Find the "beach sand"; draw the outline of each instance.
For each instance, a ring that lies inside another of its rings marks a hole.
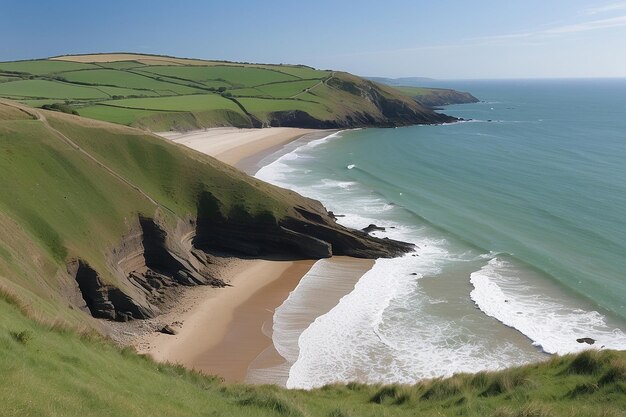
[[[309,141],[332,134],[334,130],[322,130],[280,127],[259,129],[246,129],[225,127],[185,132],[163,132],[157,134],[168,139],[214,157],[221,161],[234,166],[251,175],[255,173],[260,167],[259,162],[267,156],[279,150],[285,145],[297,139],[306,137]]]
[[[220,275],[230,286],[225,288],[197,287],[188,289],[168,312],[159,317],[160,322],[170,324],[177,332],[176,336],[154,332],[140,334],[132,343],[138,352],[151,355],[157,361],[175,363],[209,374],[219,375],[229,382],[272,382],[284,384],[290,363],[278,354],[272,343],[272,330],[274,310],[283,303],[316,261],[312,260],[294,261],[236,260]],[[332,134],[334,131],[284,128],[252,129],[217,128],[184,133],[161,133],[164,137],[212,156],[252,174],[258,170],[260,161],[278,152],[284,145],[297,139],[312,140]],[[294,323],[301,332],[320,315],[330,310],[342,296],[350,292],[360,277],[373,265],[373,261],[340,257],[320,261],[335,267],[326,279],[334,283],[328,289],[320,288],[309,301],[314,307]]]
[[[184,294],[179,304],[160,319],[165,322],[179,324],[171,326],[179,332],[175,335],[152,333],[141,336],[133,343],[139,352],[150,354],[156,361],[176,363],[209,374],[221,375],[227,381],[244,381],[248,366],[261,352],[271,345],[271,338],[262,332],[265,322],[271,323],[274,309],[280,305],[315,261],[287,261],[239,260],[227,274],[226,280],[230,286],[223,288],[196,287]]]

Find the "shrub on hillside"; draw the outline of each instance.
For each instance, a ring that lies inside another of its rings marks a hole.
[[[42,106],[43,109],[48,110],[61,112],[76,115],[78,115],[78,112],[73,108],[67,104],[61,103],[55,103],[51,104],[47,104]]]

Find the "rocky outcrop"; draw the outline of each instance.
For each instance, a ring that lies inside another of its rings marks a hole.
[[[361,230],[369,234],[370,232],[377,231],[384,231],[386,230],[385,227],[378,226],[374,224],[369,224],[368,226],[362,229]]]
[[[317,259],[329,257],[333,255],[342,255],[363,258],[385,258],[397,256],[414,250],[413,244],[372,237],[362,231],[349,229],[339,225],[320,203],[313,200],[303,199],[308,204],[295,207],[292,214],[277,221],[271,213],[262,213],[255,216],[249,215],[243,208],[224,215],[220,210],[219,202],[211,193],[203,193],[199,203],[194,246],[210,251],[232,252],[253,257],[290,258],[288,259],[309,258]]]
[[[127,321],[131,319],[145,319],[153,316],[155,312],[150,306],[141,305],[131,297],[115,286],[106,284],[101,278],[98,273],[83,260],[78,259],[71,261],[68,265],[68,273],[75,279],[83,299],[86,307],[93,317],[121,321]]]
[[[117,246],[108,255],[108,271],[116,281],[116,285],[109,284],[86,260],[77,259],[68,263],[68,271],[75,281],[85,307],[94,317],[120,321],[150,318],[160,313],[160,307],[172,294],[171,288],[200,285],[225,286],[222,281],[211,275],[211,259],[214,254],[219,254],[276,259],[318,259],[338,255],[368,258],[393,257],[412,251],[413,245],[406,243],[372,237],[363,231],[348,229],[338,224],[319,202],[304,198],[298,199],[302,204],[294,207],[292,212],[278,219],[270,213],[263,212],[252,215],[243,206],[235,206],[224,214],[220,201],[209,192],[203,192],[199,199],[196,220],[179,221],[176,226],[168,228],[156,219],[139,216]]]
[[[173,236],[169,236],[165,230],[155,219],[139,216],[136,221],[117,247],[113,248],[108,256],[109,262],[108,270],[118,282],[115,286],[106,283],[97,272],[85,260],[77,259],[68,263],[68,271],[74,278],[81,296],[88,310],[94,317],[120,321],[150,318],[161,312],[159,306],[172,294],[168,290],[173,287],[203,285],[224,286],[223,282],[215,278],[208,272],[209,260],[205,253],[199,253],[189,245],[184,246],[190,239],[184,232],[188,229],[179,225],[172,231]]]

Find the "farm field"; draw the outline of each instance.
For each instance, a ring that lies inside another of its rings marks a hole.
[[[302,65],[278,65],[209,61],[161,56],[121,53],[67,56],[35,60],[0,63],[0,98],[15,100],[33,107],[56,104],[64,104],[55,107],[77,112],[80,116],[156,131],[206,128],[220,126],[253,127],[276,126],[335,128],[374,125],[389,125],[439,121],[438,114],[427,115],[411,97],[398,91],[346,73],[315,69]],[[391,116],[384,111],[388,100],[396,102],[392,107],[401,109]]]

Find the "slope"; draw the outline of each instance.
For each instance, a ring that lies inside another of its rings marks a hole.
[[[346,73],[314,69],[303,65],[274,65],[209,61],[140,54],[117,53],[67,56],[38,60],[0,63],[0,97],[10,98],[35,107],[57,103],[64,103],[83,116],[142,128],[153,131],[180,130],[220,126],[252,127],[279,126],[325,128],[338,128],[372,126],[396,126],[421,123],[425,124],[448,122],[455,119],[434,112],[395,90]]]
[[[411,250],[409,245],[372,238],[365,234],[340,227],[319,203],[247,176],[239,171],[212,158],[138,130],[60,113],[33,109],[10,102],[0,102],[0,231],[0,288],[6,288],[44,313],[72,321],[85,321],[79,311],[89,311],[93,316],[118,320],[151,317],[159,312],[159,305],[168,295],[167,287],[183,285],[223,285],[213,275],[213,253],[237,254],[254,257],[319,258],[337,254],[365,257],[391,256]]]

